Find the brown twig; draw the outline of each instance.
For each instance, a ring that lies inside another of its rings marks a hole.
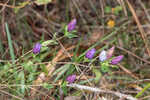
[[[139,78],[136,76],[130,71],[120,64],[117,65],[121,68],[121,69],[132,77],[138,80]]]

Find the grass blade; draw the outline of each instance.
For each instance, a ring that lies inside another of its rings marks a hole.
[[[15,59],[15,56],[13,47],[11,37],[9,30],[8,25],[9,24],[5,23],[6,32],[7,34],[8,42],[10,53],[11,58],[13,63],[14,63]]]
[[[148,83],[136,96],[134,97],[139,98],[141,95],[142,97],[142,93],[143,95],[145,91],[149,89],[147,88],[150,88],[150,83]]]
[[[0,41],[0,50],[1,56],[4,52],[4,48],[1,40]]]

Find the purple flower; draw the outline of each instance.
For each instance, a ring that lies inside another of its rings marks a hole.
[[[114,46],[108,50],[107,53],[107,59],[111,58],[113,54],[115,47]]]
[[[103,50],[99,55],[99,60],[102,62],[106,60],[107,59],[107,55],[105,50]]]
[[[40,43],[36,43],[34,46],[33,51],[34,54],[40,53],[41,45]]]
[[[76,75],[71,75],[69,76],[68,76],[66,80],[69,82],[67,83],[73,83],[75,81],[76,77]]]
[[[91,59],[93,58],[96,51],[95,47],[94,49],[93,47],[92,49],[88,51],[85,55],[86,58]]]
[[[77,21],[78,20],[74,19],[68,24],[68,29],[67,27],[68,32],[69,32],[75,29],[75,28]]]
[[[116,64],[117,64],[122,60],[124,56],[123,55],[119,55],[121,56],[118,56],[111,60],[111,64],[115,65]]]

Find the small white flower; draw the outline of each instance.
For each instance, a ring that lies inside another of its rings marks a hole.
[[[103,50],[99,55],[99,60],[102,62],[106,60],[107,58],[107,54],[105,50]]]

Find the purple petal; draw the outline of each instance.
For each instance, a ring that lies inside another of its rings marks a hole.
[[[68,32],[69,32],[75,29],[75,28],[77,21],[78,20],[74,19],[68,24],[68,30],[67,28]]]
[[[34,54],[40,53],[41,45],[40,43],[36,43],[34,46],[33,51]]]
[[[124,56],[123,55],[119,55],[121,56],[118,56],[113,59],[112,58],[111,64],[115,65],[116,64],[117,64],[122,60]]]
[[[94,49],[93,47],[92,49],[88,51],[85,55],[86,58],[91,59],[93,58],[96,51],[95,47]]]
[[[75,81],[76,77],[76,75],[71,75],[69,76],[68,76],[66,80],[69,82],[67,83],[73,83]]]
[[[111,58],[113,54],[115,47],[114,46],[108,50],[107,53],[107,59]]]

